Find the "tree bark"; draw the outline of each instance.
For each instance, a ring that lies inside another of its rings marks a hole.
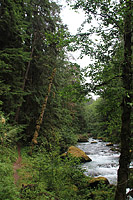
[[[51,77],[50,78],[49,87],[48,85],[47,95],[45,96],[41,111],[40,115],[36,123],[36,126],[34,134],[32,141],[32,146],[31,155],[34,147],[34,144],[37,144],[37,140],[39,133],[40,128],[43,120],[44,112],[45,111],[48,99],[51,89],[51,88],[53,81],[56,71],[56,68],[55,68],[52,73]]]
[[[130,122],[131,116],[131,100],[132,96],[131,92],[132,78],[132,71],[131,58],[132,54],[131,43],[131,4],[132,4],[131,0],[126,0],[126,7],[125,16],[124,23],[125,21],[124,30],[124,62],[122,67],[123,81],[123,87],[125,91],[123,96],[122,109],[122,115],[121,120],[122,118],[121,135],[120,133],[121,141],[121,149],[119,163],[118,175],[117,186],[115,197],[115,200],[126,200],[126,191],[128,178],[130,161],[130,152],[131,132],[131,126],[130,128],[131,120]]]

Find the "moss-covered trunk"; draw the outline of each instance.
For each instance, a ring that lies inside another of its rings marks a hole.
[[[47,95],[45,96],[41,111],[39,118],[37,121],[35,130],[34,135],[32,141],[32,151],[35,143],[36,145],[37,143],[37,139],[39,132],[43,119],[44,112],[46,108],[47,102],[51,89],[51,88],[53,81],[56,71],[56,68],[55,68],[52,73],[51,77],[50,78],[49,87],[48,85]]]

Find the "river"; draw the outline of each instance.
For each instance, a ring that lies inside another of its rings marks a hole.
[[[87,162],[82,165],[83,169],[86,169],[85,174],[89,176],[95,176],[93,177],[103,176],[107,178],[109,180],[110,184],[115,184],[116,186],[117,180],[117,172],[119,165],[119,155],[120,155],[118,151],[112,151],[111,149],[112,147],[107,146],[105,145],[109,142],[103,142],[103,141],[91,138],[89,138],[88,142],[86,142],[78,143],[77,146],[78,147],[84,151],[92,160],[91,162]],[[119,146],[115,145],[114,144],[113,148],[116,148]],[[131,167],[133,167],[133,161],[130,166]],[[133,199],[132,197],[131,199]],[[97,143],[94,143],[95,142]]]

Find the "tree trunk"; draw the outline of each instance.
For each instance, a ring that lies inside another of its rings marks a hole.
[[[44,102],[42,106],[41,112],[39,118],[36,123],[36,126],[34,135],[32,141],[32,148],[31,155],[34,147],[34,144],[37,144],[37,138],[39,134],[39,132],[43,119],[44,112],[46,108],[47,102],[51,89],[51,88],[53,81],[56,71],[56,68],[55,68],[52,73],[52,75],[51,75],[49,84],[46,97],[45,96]]]
[[[130,128],[131,121],[130,123],[131,115],[131,88],[132,78],[131,59],[132,52],[131,47],[131,0],[126,0],[126,7],[125,16],[124,37],[124,62],[122,67],[123,79],[123,87],[125,91],[123,96],[122,109],[122,117],[121,136],[120,134],[121,140],[121,152],[120,156],[118,174],[117,187],[115,196],[115,200],[126,200],[126,191],[128,178],[130,161],[130,152],[131,132],[131,126]]]

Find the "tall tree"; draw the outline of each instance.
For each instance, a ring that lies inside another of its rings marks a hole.
[[[24,72],[25,68],[25,63],[29,60],[29,56],[28,52],[24,50],[24,42],[27,37],[28,37],[26,33],[27,25],[24,20],[23,7],[23,1],[17,1],[10,0],[12,1],[1,1],[0,6],[0,27],[1,25],[0,34],[0,66],[1,88],[1,101],[3,102],[2,107],[2,109],[5,113],[6,114],[10,116],[10,121],[13,121],[13,117],[16,109],[17,104],[19,104],[19,99],[23,98],[24,93],[22,91],[20,85],[21,87],[22,76]]]
[[[120,133],[121,139],[121,153],[119,162],[118,179],[117,188],[115,198],[117,200],[125,200],[126,198],[126,190],[129,173],[129,167],[131,160],[130,150],[131,140],[131,101],[133,96],[131,91],[132,87],[132,75],[133,71],[131,62],[132,60],[132,46],[131,42],[132,36],[132,19],[131,21],[132,13],[132,1],[130,0],[126,0],[125,3],[124,22],[124,61],[122,67],[122,79],[123,87],[125,91],[124,92],[122,104],[122,118],[121,135]]]

